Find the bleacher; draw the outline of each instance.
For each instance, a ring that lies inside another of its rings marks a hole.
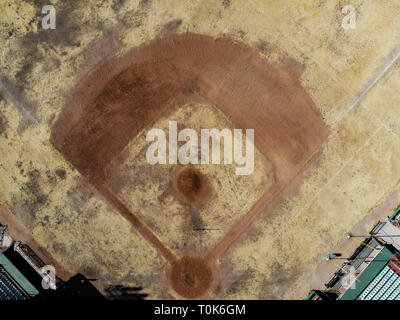
[[[388,266],[385,266],[372,282],[366,287],[359,297],[360,300],[400,300],[400,277],[393,269]]]
[[[14,284],[12,280],[2,273],[0,273],[0,300],[26,300],[28,295],[24,295],[18,287]]]
[[[39,292],[17,268],[11,262],[4,254],[0,252],[0,300],[25,300],[36,296]]]

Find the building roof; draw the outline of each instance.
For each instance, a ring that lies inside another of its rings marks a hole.
[[[392,259],[393,254],[387,247],[383,247],[380,253],[370,262],[368,266],[358,277],[359,281],[355,281],[355,288],[349,288],[338,300],[355,300],[368,289],[374,289],[376,284],[380,285],[379,281],[383,279],[378,278],[382,275],[382,278],[385,276],[388,270],[384,269]],[[388,279],[384,278],[385,282]],[[375,282],[372,282],[377,279],[379,279]],[[381,274],[379,274],[383,271],[383,275]],[[372,287],[369,287],[370,283]]]

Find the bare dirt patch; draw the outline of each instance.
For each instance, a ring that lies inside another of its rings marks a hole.
[[[200,257],[192,257],[186,256],[173,264],[170,273],[170,282],[175,291],[183,297],[191,299],[196,298],[206,293],[213,281],[213,275],[210,267],[205,260]]]

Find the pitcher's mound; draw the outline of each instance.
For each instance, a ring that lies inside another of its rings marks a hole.
[[[193,204],[198,203],[205,199],[209,193],[209,188],[206,177],[196,169],[192,167],[184,167],[176,173],[174,180],[174,189],[177,194],[181,200],[190,205]]]

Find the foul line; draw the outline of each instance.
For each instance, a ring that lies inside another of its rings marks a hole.
[[[325,185],[323,185],[311,200],[308,205],[304,209],[300,211],[295,215],[294,214],[293,219],[295,219],[306,210],[308,210],[316,199],[317,199],[324,189],[333,182],[333,181],[348,165],[363,148],[374,138],[383,127],[383,125],[381,125],[365,142],[361,147],[356,150],[353,154],[343,165],[329,180]]]
[[[371,80],[367,82],[367,85],[364,90],[357,94],[355,99],[348,108],[344,110],[341,117],[337,120],[337,122],[341,122],[345,116],[359,104],[359,103],[366,95],[375,85],[387,72],[392,66],[400,57],[400,50],[399,50],[390,61],[381,68],[378,71],[375,77]],[[334,110],[333,110],[327,115],[329,116]]]
[[[380,70],[377,75],[369,84],[358,96],[354,102],[345,110],[345,114],[346,114],[351,111],[366,94],[386,73],[395,62],[399,59],[400,55],[400,51],[398,51],[396,55],[382,68]]]
[[[12,104],[16,106],[19,111],[21,112],[22,116],[26,117],[28,120],[36,124],[39,124],[39,122],[32,113],[23,101],[19,101],[15,94],[12,91],[8,86],[3,78],[0,77],[0,94],[3,94],[5,98],[7,98]]]

